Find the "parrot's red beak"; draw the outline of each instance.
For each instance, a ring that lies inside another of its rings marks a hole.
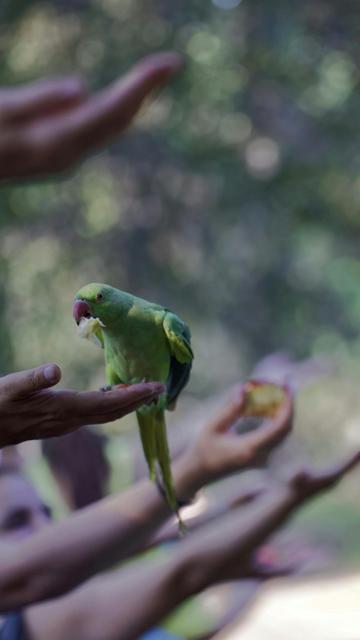
[[[87,302],[86,302],[82,300],[76,300],[73,305],[73,310],[72,308],[74,320],[78,326],[82,318],[90,318],[91,316],[91,310]]]

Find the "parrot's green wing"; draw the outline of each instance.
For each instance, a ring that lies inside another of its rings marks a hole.
[[[173,410],[178,396],[187,383],[189,378],[192,365],[193,353],[190,342],[191,338],[190,330],[184,322],[177,316],[171,312],[167,312],[164,317],[163,326],[169,344],[171,355],[170,369],[167,381],[168,401],[168,408]]]

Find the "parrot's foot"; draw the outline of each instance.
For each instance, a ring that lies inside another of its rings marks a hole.
[[[111,391],[115,389],[123,389],[127,388],[132,385],[122,384],[117,384],[115,385],[105,385],[100,388],[100,391],[106,392]]]
[[[112,385],[105,385],[100,388],[100,391],[104,392],[111,391],[113,387]]]

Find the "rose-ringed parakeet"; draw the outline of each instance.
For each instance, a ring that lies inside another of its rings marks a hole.
[[[182,320],[168,309],[107,285],[98,283],[92,283],[82,288],[76,295],[73,310],[73,316],[79,327],[79,333],[84,337],[93,338],[104,350],[107,381],[109,385],[137,383],[144,380],[164,382],[166,386],[166,393],[162,394],[155,404],[145,405],[137,410],[137,416],[143,448],[149,469],[150,479],[155,479],[156,465],[159,465],[167,500],[173,511],[177,513],[177,504],[171,470],[171,463],[167,441],[164,409],[175,409],[176,399],[188,381],[193,359],[190,330]]]

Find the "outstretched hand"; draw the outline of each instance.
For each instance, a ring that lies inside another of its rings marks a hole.
[[[81,81],[74,77],[42,81],[19,87],[0,89],[0,179],[19,178],[52,174],[66,170],[85,156],[103,146],[116,137],[128,126],[146,97],[167,82],[171,76],[181,68],[182,60],[177,54],[169,52],[149,56],[136,65],[129,73],[106,88],[89,96]]]
[[[336,464],[323,471],[308,469],[293,470],[284,481],[272,483],[260,493],[252,508],[259,511],[264,517],[262,528],[272,527],[274,523],[274,517],[272,513],[267,519],[265,515],[267,505],[275,500],[284,501],[287,505],[288,515],[300,508],[305,503],[323,492],[330,490],[340,482],[346,475],[360,464],[360,451],[347,457],[342,463]],[[300,566],[295,563],[290,563],[283,565],[267,565],[257,561],[257,557],[253,555],[239,567],[235,564],[233,577],[250,577],[260,580],[266,580],[270,578],[286,576],[297,572]],[[231,507],[237,507],[235,500]],[[244,510],[242,518],[247,519]]]
[[[133,411],[140,406],[156,399],[164,390],[164,386],[156,382],[140,383],[105,393],[101,391],[79,392],[68,390],[55,390],[51,388],[61,380],[61,370],[57,365],[49,364],[30,370],[16,373],[0,378],[0,447],[28,440],[62,435],[84,425],[105,423],[113,421]]]
[[[291,392],[286,386],[282,387],[284,394],[284,400],[273,417],[264,419],[257,429],[243,434],[236,433],[234,427],[237,421],[244,415],[245,407],[245,397],[247,390],[247,382],[235,390],[230,400],[215,418],[210,421],[202,430],[192,446],[184,455],[189,465],[197,476],[198,488],[236,471],[255,465],[261,455],[262,460],[288,435],[292,428],[294,408]]]
[[[308,501],[337,484],[347,473],[360,464],[360,450],[357,453],[349,457],[342,463],[331,467],[328,471],[302,470],[293,470],[286,480],[272,483],[254,503],[237,513],[232,512],[224,516],[220,522],[214,526],[203,527],[199,533],[195,533],[187,542],[187,548],[183,547],[193,573],[200,582],[202,588],[215,581],[231,580],[251,575],[260,578],[264,568],[254,563],[254,551],[273,533],[281,526],[300,508]],[[274,567],[274,573],[281,571],[281,567]]]
[[[346,474],[360,464],[360,450],[342,462],[335,465],[324,471],[316,471],[309,469],[302,469],[291,473],[287,481],[288,490],[293,493],[295,501],[300,503],[314,496],[335,486]]]

